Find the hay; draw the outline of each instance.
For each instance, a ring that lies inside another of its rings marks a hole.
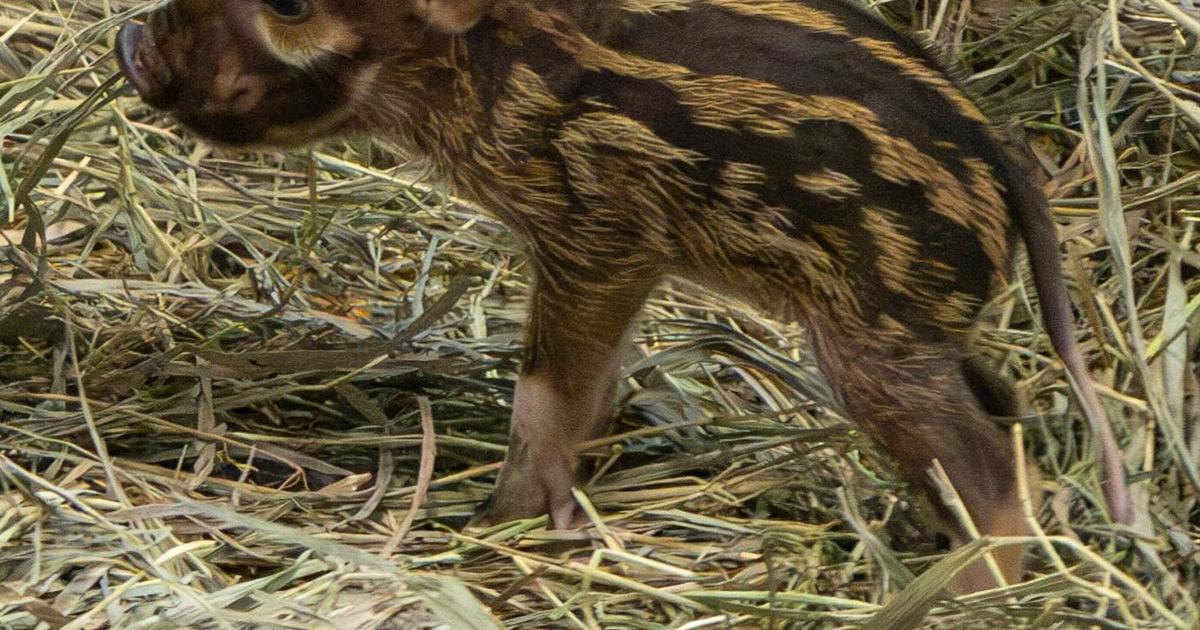
[[[1005,0],[882,5],[891,18],[931,32],[972,71],[967,81],[996,120],[1019,121],[1046,170],[1082,319],[1080,333],[1124,445],[1141,516],[1134,528],[1113,526],[1100,509],[1092,445],[1034,315],[1024,273],[998,303],[982,344],[1038,403],[1043,418],[1025,423],[1026,444],[1043,472],[1041,534],[1026,540],[981,540],[951,555],[939,550],[886,464],[836,413],[796,328],[730,308],[724,300],[687,287],[667,287],[656,295],[627,368],[618,433],[590,445],[597,472],[580,495],[598,527],[590,533],[546,531],[544,518],[466,534],[459,528],[489,490],[503,452],[527,278],[516,245],[497,223],[417,182],[419,173],[363,142],[329,144],[311,153],[236,155],[214,152],[142,105],[114,76],[111,37],[133,0],[0,0],[0,628],[394,628],[511,626],[541,628],[914,627],[926,613],[928,627],[1196,627],[1200,577],[1198,342],[1200,338],[1200,175],[1199,14],[1187,0],[1084,0],[1034,5]],[[1026,541],[1036,569],[1028,582],[956,600],[938,594],[955,569],[994,545]]]

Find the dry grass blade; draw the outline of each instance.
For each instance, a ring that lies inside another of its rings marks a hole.
[[[434,470],[434,459],[436,455],[436,431],[434,427],[431,407],[428,399],[424,397],[418,397],[418,403],[421,416],[421,424],[422,436],[420,462],[417,481],[412,504],[392,537],[384,547],[383,556],[389,556],[394,552],[409,531],[416,517],[417,512],[427,494]]]
[[[725,299],[676,285],[658,292],[628,360],[618,432],[587,445],[595,473],[579,494],[596,527],[587,533],[546,531],[544,518],[510,524],[473,536],[458,531],[490,489],[503,451],[528,278],[513,238],[475,208],[418,181],[422,172],[363,140],[331,143],[309,154],[228,154],[205,146],[139,103],[116,78],[110,39],[121,19],[156,4],[131,0],[0,0],[0,628],[299,628],[360,629],[472,627],[593,628],[875,627],[1188,628],[1200,624],[1200,504],[1200,237],[1200,15],[1189,1],[884,0],[872,3],[893,21],[932,33],[964,66],[964,79],[995,120],[1014,121],[1045,170],[1081,316],[1080,338],[1122,442],[1141,517],[1134,528],[1113,526],[1101,510],[1093,446],[1035,316],[1023,269],[993,309],[979,344],[1029,395],[1039,413],[1022,424],[1030,460],[1041,469],[1046,507],[1028,515],[1036,536],[982,540],[946,555],[882,460],[838,415],[797,328],[731,308]],[[941,587],[969,560],[1000,545],[1024,545],[1031,557],[1029,581],[969,597],[945,598]]]

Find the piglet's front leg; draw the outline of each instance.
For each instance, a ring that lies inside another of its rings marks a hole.
[[[571,492],[578,470],[578,451],[582,442],[603,433],[613,415],[613,398],[620,369],[620,351],[628,342],[633,322],[658,278],[646,273],[632,281],[589,280],[565,274],[547,278],[544,273],[535,286],[527,332],[528,354],[515,393],[508,451],[493,495],[478,511],[472,525],[487,525],[548,514],[555,528],[572,528],[583,521]]]

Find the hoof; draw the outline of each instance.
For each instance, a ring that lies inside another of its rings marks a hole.
[[[466,529],[479,530],[514,521],[549,516],[549,528],[560,530],[576,529],[590,525],[591,521],[573,498],[568,495],[565,501],[557,501],[555,507],[549,507],[550,500],[539,501],[540,506],[535,508],[529,500],[513,501],[497,492],[477,507],[467,524]]]

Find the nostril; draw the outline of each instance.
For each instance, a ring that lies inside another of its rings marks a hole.
[[[144,27],[131,21],[121,26],[116,37],[116,54],[121,72],[147,104],[160,109],[170,108],[174,100],[172,87],[175,83],[174,74],[160,54],[152,37],[154,32],[151,26]]]
[[[140,59],[139,50],[141,43],[143,28],[134,22],[126,22],[119,30],[116,39],[116,52],[119,66],[123,74],[144,97],[149,87],[145,74],[145,69]]]

